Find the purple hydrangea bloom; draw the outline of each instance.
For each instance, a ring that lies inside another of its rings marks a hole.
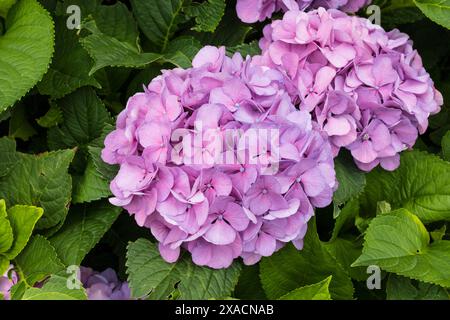
[[[268,256],[291,241],[300,249],[314,207],[323,207],[329,204],[336,186],[332,149],[324,132],[313,122],[309,113],[295,108],[285,84],[283,72],[256,63],[248,56],[245,60],[239,53],[230,58],[225,55],[225,48],[206,46],[193,59],[193,68],[165,70],[139,93],[130,98],[125,109],[118,116],[116,129],[106,137],[102,158],[105,162],[120,165],[120,170],[110,185],[114,196],[110,200],[112,204],[126,208],[139,225],[149,229],[158,242],[161,255],[167,262],[176,262],[182,249],[189,251],[195,264],[216,268],[226,268],[239,256],[248,264],[256,263],[262,256]]]
[[[260,43],[262,55],[253,59],[260,65],[275,69],[283,73],[289,93],[296,104],[303,110],[311,112],[315,121],[329,135],[335,156],[342,147],[350,150],[359,168],[368,172],[378,165],[387,170],[393,170],[398,167],[400,159],[399,153],[413,146],[418,136],[426,131],[428,124],[428,117],[440,111],[443,100],[442,96],[435,88],[432,80],[424,68],[420,57],[408,36],[396,30],[388,32],[366,19],[349,15],[337,10],[320,8],[306,13],[298,10],[287,11],[282,20],[274,21],[264,29],[264,36]]]
[[[238,16],[243,22],[252,23],[270,18],[274,12],[281,11],[285,12],[289,10],[300,10],[304,11],[321,7],[333,9],[338,9],[349,13],[353,13],[370,4],[372,0],[237,0],[236,8]]]
[[[10,265],[6,271],[1,277],[0,275],[0,295],[4,297],[2,298],[5,300],[10,300],[11,296],[10,293],[12,286],[13,286],[18,283],[18,276],[14,269],[13,265]]]
[[[81,267],[81,281],[87,293],[89,300],[131,300],[131,294],[127,282],[121,282],[118,278],[116,273],[113,269],[109,268],[101,272],[93,271],[91,268]]]

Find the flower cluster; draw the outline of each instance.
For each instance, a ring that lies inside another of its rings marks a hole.
[[[2,296],[4,300],[10,300],[11,296],[10,295],[11,288],[18,282],[18,277],[17,273],[13,270],[13,265],[10,265],[6,271],[1,277],[0,275],[0,299]]]
[[[114,269],[109,268],[101,272],[93,271],[91,268],[81,267],[80,274],[81,282],[86,290],[89,300],[131,300],[131,294],[127,282],[120,282]]]
[[[420,56],[413,48],[412,42],[407,35],[395,30],[389,32],[365,19],[354,16],[349,16],[337,10],[320,8],[306,13],[298,10],[288,11],[281,20],[277,20],[264,28],[264,38],[259,42],[263,52],[261,56],[254,59],[261,65],[276,69],[284,74],[287,88],[295,102],[301,109],[312,113],[314,119],[329,136],[335,156],[341,147],[350,150],[359,168],[365,171],[369,171],[380,164],[385,170],[393,170],[399,166],[399,153],[413,146],[419,134],[424,133],[427,127],[429,115],[438,112],[443,102],[442,96],[435,88],[432,80],[424,68]]]
[[[305,11],[311,9],[315,9],[320,7],[338,9],[350,13],[356,12],[365,6],[370,4],[372,0],[237,0],[236,8],[238,16],[243,22],[252,23],[270,18],[274,12],[281,11],[285,12],[291,10],[300,10]]]
[[[330,203],[336,184],[332,151],[326,135],[312,121],[309,113],[295,108],[285,88],[283,74],[268,67],[255,64],[251,58],[244,59],[237,53],[232,58],[225,56],[225,48],[206,46],[193,59],[193,68],[166,70],[139,93],[130,98],[125,109],[118,116],[116,129],[107,136],[102,154],[104,162],[120,165],[120,170],[110,185],[114,196],[110,200],[112,204],[126,208],[139,225],[149,228],[158,241],[161,255],[168,262],[177,261],[182,247],[191,252],[194,263],[215,268],[226,268],[240,255],[246,264],[254,264],[263,256],[269,256],[289,241],[301,249],[308,221],[313,214],[313,207],[324,207]]]

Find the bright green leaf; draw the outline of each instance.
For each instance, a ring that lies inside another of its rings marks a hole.
[[[13,231],[11,227],[11,225],[7,217],[6,204],[4,200],[0,198],[0,254],[6,251],[10,248],[11,248],[13,241]],[[2,274],[1,271],[0,269],[0,274]]]
[[[129,283],[133,297],[140,297],[150,294],[150,299],[167,299],[175,290],[175,285],[179,283],[177,287],[180,293],[180,298],[196,300],[202,299],[219,298],[229,295],[234,288],[238,280],[240,269],[239,264],[234,264],[227,269],[216,270],[205,267],[200,267],[192,263],[190,257],[186,256],[182,257],[178,262],[172,264],[165,262],[161,257],[156,244],[144,239],[140,239],[129,244],[127,254],[127,270]]]
[[[0,3],[0,16],[6,17],[9,10],[14,4],[17,1],[15,0],[1,0]]]
[[[425,223],[443,220],[450,220],[450,163],[443,160],[433,155],[418,151],[404,152],[401,157],[401,165],[397,170],[390,172],[378,168],[366,175],[367,183],[365,190],[360,198],[361,204],[361,211],[365,213],[374,215],[376,212],[376,206],[379,201],[385,201],[391,204],[392,209],[405,208],[416,214]]]
[[[0,274],[4,274],[8,268],[9,267],[10,263],[9,259],[6,258],[0,254]]]
[[[64,270],[64,265],[58,257],[54,247],[50,243],[47,239],[39,235],[35,235],[30,241],[23,251],[15,258],[15,263],[21,270],[26,280],[29,285],[34,285],[36,282],[41,281],[47,277],[47,276]]]
[[[331,298],[329,290],[329,286],[333,276],[330,276],[325,279],[315,284],[310,285],[298,288],[279,298],[279,300],[331,300]]]
[[[362,255],[354,262],[352,266],[360,266],[377,265],[384,270],[390,272],[425,282],[450,287],[450,241],[443,240],[434,242],[430,244],[430,236],[422,223],[417,216],[412,214],[403,208],[390,213],[381,215],[373,219],[366,232],[364,245]]]
[[[52,275],[50,279],[46,282],[42,288],[30,288],[26,290],[21,300],[87,300],[87,296],[85,291],[83,288],[77,289],[69,289],[67,285],[67,278],[59,275]]]
[[[10,249],[2,254],[8,259],[13,259],[23,250],[31,236],[34,228],[37,222],[43,215],[43,210],[40,208],[31,206],[23,205],[17,205],[12,207],[7,210],[7,215],[13,232],[13,236],[14,240]]]
[[[414,0],[415,3],[424,14],[430,19],[444,27],[450,30],[450,0]]]
[[[0,112],[9,107],[17,100],[24,96],[42,77],[47,70],[50,63],[53,52],[54,38],[54,29],[52,20],[48,12],[35,0],[20,0],[9,10],[6,22],[6,33],[0,37]]]

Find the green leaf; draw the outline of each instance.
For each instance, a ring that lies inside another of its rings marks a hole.
[[[355,220],[358,216],[360,209],[360,204],[358,198],[354,198],[348,202],[341,210],[340,214],[335,220],[335,224],[332,235],[331,241],[337,238],[339,235],[341,233],[347,229],[353,228],[355,224]]]
[[[161,51],[165,51],[171,37],[177,30],[178,24],[180,17],[179,18],[183,5],[183,0],[155,0],[151,1],[145,0],[131,0],[133,12],[138,22],[139,26],[148,39],[155,45],[161,49]]]
[[[40,118],[36,119],[36,121],[41,127],[48,128],[54,127],[63,121],[63,116],[62,111],[58,106],[56,103],[51,101],[50,103],[50,107],[46,114]]]
[[[440,25],[450,30],[450,0],[414,0],[414,2],[418,7],[427,17],[435,22]]]
[[[46,282],[42,288],[30,288],[26,290],[21,300],[87,300],[87,296],[85,291],[83,288],[77,289],[69,289],[67,285],[67,278],[59,275],[52,275],[50,279]]]
[[[360,266],[377,265],[384,270],[421,281],[448,287],[450,286],[450,241],[443,240],[434,242],[430,244],[430,238],[428,233],[424,226],[417,216],[412,214],[404,209],[400,209],[387,214],[380,215],[373,219],[368,228],[364,238],[365,240],[362,255],[351,266]]]
[[[67,29],[66,22],[67,17],[57,17],[56,21],[55,55],[48,71],[44,76],[42,80],[37,86],[41,94],[50,96],[54,99],[60,98],[70,93],[83,86],[93,86],[99,88],[101,87],[94,77],[90,77],[89,72],[93,66],[93,62],[88,54],[81,45],[79,41],[79,37],[76,30]]]
[[[338,189],[335,192],[333,196],[334,212],[333,214],[335,218],[339,215],[341,210],[340,207],[348,201],[353,198],[360,194],[364,189],[366,182],[365,174],[355,166],[354,162],[351,156],[347,153],[341,153],[341,155],[335,159],[335,163],[336,177],[339,183]]]
[[[10,249],[2,254],[8,259],[14,259],[24,248],[28,242],[35,226],[38,220],[42,217],[43,213],[42,209],[37,207],[22,205],[16,205],[7,210],[7,215],[13,232],[13,236],[14,240]]]
[[[442,144],[441,142],[442,148],[442,153],[443,159],[450,162],[450,131],[448,131],[442,139]]]
[[[9,267],[10,263],[9,259],[6,258],[1,255],[0,256],[0,274],[4,274],[8,268]]]
[[[13,231],[11,227],[11,225],[7,217],[6,204],[4,200],[0,198],[0,254],[6,251],[11,248],[13,241]],[[0,269],[0,274],[4,274],[1,271]]]
[[[6,176],[13,168],[17,164],[18,158],[16,151],[16,144],[14,140],[4,137],[0,139],[0,155],[1,153],[0,162],[0,178]]]
[[[58,255],[66,265],[79,265],[92,248],[98,243],[103,236],[109,229],[117,218],[121,211],[121,208],[111,206],[106,202],[99,201],[89,205],[85,204],[72,207],[64,226],[54,235],[49,240],[55,248]]]
[[[9,10],[14,4],[17,1],[15,0],[2,0],[0,3],[0,16],[6,17]]]
[[[12,109],[11,116],[9,126],[9,136],[13,138],[19,138],[24,141],[28,141],[30,137],[34,136],[37,132],[30,123],[27,118],[26,110],[24,104],[19,103]]]
[[[362,267],[351,267],[351,264],[361,255],[362,251],[362,241],[358,240],[351,240],[340,238],[338,238],[326,243],[325,242],[325,247],[328,251],[336,260],[348,273],[352,279],[359,281],[364,281],[367,279],[367,275],[366,268]]]
[[[164,55],[164,60],[173,64],[178,67],[184,68],[188,68],[192,66],[192,60],[197,53],[202,47],[201,43],[193,37],[186,36],[182,36],[170,42]],[[147,82],[151,80],[151,78],[146,79]]]
[[[237,52],[241,54],[244,58],[248,55],[253,56],[261,54],[261,50],[259,47],[258,41],[255,40],[249,43],[245,43],[230,47],[227,47],[227,52],[230,56],[231,55]]]
[[[92,15],[97,27],[101,33],[113,37],[122,42],[128,43],[134,46],[138,45],[139,38],[139,34],[136,22],[134,19],[132,14],[124,3],[118,2],[113,5],[104,5],[98,6]]]
[[[18,153],[18,162],[8,176],[0,178],[0,198],[5,199],[8,205],[21,204],[25,204],[37,206],[43,208],[44,214],[37,224],[37,229],[43,229],[55,226],[65,218],[70,201],[72,184],[70,175],[66,172],[74,156],[74,150],[62,150],[56,152],[44,153],[36,156],[27,154]]]
[[[54,29],[52,20],[48,12],[35,0],[20,0],[9,10],[6,22],[6,33],[0,37],[0,112],[9,107],[17,100],[24,96],[42,77],[47,70],[50,63],[53,52],[54,38]]]
[[[105,180],[97,170],[91,158],[89,158],[87,164],[86,168],[83,175],[72,175],[73,181],[73,186],[72,203],[81,203],[90,202],[104,198],[105,198],[111,195],[111,193],[108,180]]]
[[[388,279],[386,288],[387,300],[449,300],[449,295],[445,289],[441,287],[430,284],[419,282],[417,287],[414,285],[410,279],[392,274],[391,274]]]
[[[35,235],[30,241],[24,250],[19,254],[15,260],[15,265],[19,267],[25,277],[26,281],[29,285],[34,285],[36,282],[44,280],[48,276],[64,270],[64,265],[58,257],[54,247],[50,243],[47,239],[40,235]]]
[[[205,267],[200,267],[190,262],[191,258],[187,256],[181,257],[178,262],[171,264],[164,261],[160,255],[157,246],[149,241],[144,239],[139,239],[135,242],[131,242],[128,247],[127,256],[127,270],[129,283],[133,297],[140,297],[150,294],[150,299],[167,299],[175,290],[176,283],[180,294],[181,299],[197,300],[202,299],[219,298],[227,296],[231,293],[238,280],[240,269],[240,264],[233,264],[230,268],[226,269],[216,270]]]
[[[103,103],[97,96],[95,92],[92,88],[82,88],[65,97],[57,102],[63,113],[64,122],[60,126],[51,128],[48,132],[48,144],[50,149],[54,150],[79,146],[85,147],[93,140],[99,137],[105,124],[111,123],[111,118]]]
[[[361,206],[361,211],[367,214],[375,214],[378,201],[385,201],[391,204],[392,209],[405,208],[416,214],[425,223],[443,220],[450,220],[450,164],[435,156],[424,152],[414,151],[412,152],[404,152],[401,157],[401,165],[396,171],[392,172],[385,171],[378,168],[366,175],[367,183],[364,193],[360,196]]]
[[[107,124],[103,129],[101,136],[94,140],[88,147],[89,156],[92,161],[95,168],[102,178],[107,181],[111,181],[117,174],[118,170],[118,165],[110,165],[104,162],[101,158],[101,151],[104,147],[104,141],[107,134],[114,130],[114,126]]]
[[[103,68],[108,66],[113,67],[125,67],[136,68],[143,67],[161,58],[161,55],[153,53],[143,53],[139,51],[139,49],[125,42],[122,42],[110,36],[99,34],[92,34],[82,39],[81,42],[84,48],[88,51],[89,55],[93,58],[95,63],[90,72],[90,75]]]
[[[194,2],[189,6],[184,9],[184,11],[188,17],[194,17],[196,24],[192,29],[196,31],[202,32],[214,32],[219,24],[224,14],[225,10],[225,0],[208,0],[201,3]]]
[[[434,241],[442,240],[444,237],[446,233],[446,225],[444,225],[439,229],[435,230],[431,232],[430,233],[431,239]]]
[[[147,67],[138,73],[131,81],[127,89],[127,91],[126,95],[130,97],[136,93],[141,92],[143,92],[143,87],[148,85],[152,79],[159,75],[161,72],[161,66],[156,64],[152,64]]]
[[[199,40],[203,45],[210,45],[231,47],[241,45],[244,41],[247,35],[252,28],[248,25],[241,22],[236,14],[235,7],[230,4],[227,7],[226,12],[221,21],[219,25],[213,33],[209,32],[195,33],[193,32],[195,38]]]
[[[426,17],[422,13],[416,6],[413,0],[390,0],[388,1],[384,1],[385,5],[383,3],[381,14],[381,21],[386,30],[389,30],[402,24],[416,22]]]
[[[267,298],[262,287],[261,281],[259,277],[260,269],[258,264],[248,266],[243,265],[239,278],[237,285],[236,285],[233,297],[240,299],[251,300],[267,300]]]
[[[331,298],[329,290],[329,286],[333,276],[330,276],[325,279],[315,284],[310,285],[298,288],[279,298],[279,300],[331,300]]]
[[[11,297],[11,300],[21,300],[22,297],[27,288],[27,285],[25,281],[20,280],[20,281],[13,286],[12,285],[10,293]]]
[[[352,299],[353,295],[353,288],[352,283],[347,273],[344,269],[328,251],[318,237],[314,223],[310,223],[307,234],[304,240],[304,247],[300,252],[290,244],[270,257],[264,258],[260,265],[261,271],[260,275],[263,287],[269,299],[276,299],[284,295],[297,288],[316,283],[331,275],[333,276],[330,285],[330,294],[333,299]]]

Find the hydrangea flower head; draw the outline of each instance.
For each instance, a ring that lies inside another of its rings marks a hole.
[[[116,129],[106,139],[102,157],[105,162],[120,165],[120,170],[110,186],[114,195],[110,203],[123,207],[134,216],[137,223],[149,229],[158,242],[161,255],[167,262],[176,262],[183,248],[191,253],[194,263],[215,268],[226,268],[239,256],[248,264],[256,263],[262,256],[269,256],[289,241],[301,248],[308,221],[313,214],[313,208],[327,206],[331,201],[336,182],[331,147],[324,132],[312,121],[309,113],[295,108],[288,93],[283,73],[269,67],[257,64],[248,56],[245,60],[239,53],[229,57],[225,55],[225,48],[206,46],[194,57],[192,68],[165,70],[139,93],[130,98],[125,109],[118,117]]]
[[[340,11],[320,8],[306,13],[298,10],[288,11],[281,20],[274,21],[264,29],[264,36],[260,43],[262,55],[253,59],[261,65],[273,68],[283,73],[289,93],[301,110],[311,112],[315,121],[329,135],[335,156],[342,147],[350,150],[359,168],[368,172],[379,164],[387,170],[393,170],[398,167],[400,158],[398,153],[413,146],[418,136],[426,131],[429,116],[438,112],[443,102],[442,96],[435,88],[432,80],[424,68],[420,57],[408,36],[396,30],[388,32],[366,19],[348,15]]]
[[[97,272],[91,269],[92,268],[81,267],[80,273],[81,281],[87,293],[89,300],[131,300],[131,294],[127,282],[121,282],[118,278],[116,273],[113,269],[109,268],[101,272]]]
[[[19,279],[17,274],[14,270],[14,269],[13,265],[10,265],[6,271],[1,277],[0,275],[0,296],[2,296],[4,300],[10,300],[11,298],[11,288],[17,283]]]
[[[237,0],[236,8],[238,16],[243,22],[252,23],[270,18],[274,12],[281,11],[285,12],[289,10],[300,10],[305,11],[321,7],[328,8],[338,9],[349,13],[353,13],[370,4],[372,0]]]

